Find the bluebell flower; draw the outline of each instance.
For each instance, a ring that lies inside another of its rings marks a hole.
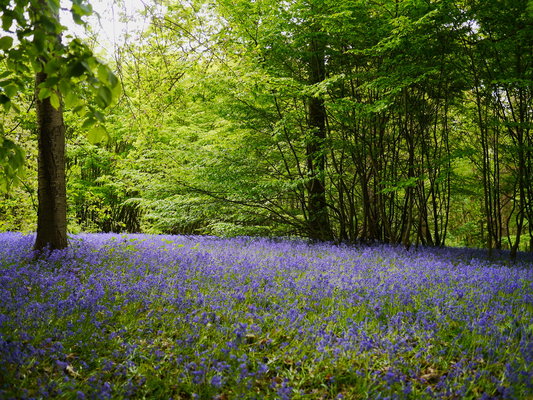
[[[223,382],[223,380],[221,376],[219,375],[215,375],[211,378],[210,383],[211,385],[218,388],[222,386]]]

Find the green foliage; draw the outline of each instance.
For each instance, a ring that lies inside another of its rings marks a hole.
[[[531,165],[531,55],[527,52],[533,41],[528,16],[531,1],[434,1],[410,0],[371,2],[361,0],[333,1],[218,0],[213,2],[199,0],[183,2],[167,1],[164,7],[149,6],[143,12],[149,27],[144,31],[130,32],[114,55],[122,82],[80,40],[71,38],[64,49],[46,48],[42,42],[25,42],[29,49],[25,54],[9,36],[0,35],[0,53],[22,61],[16,73],[0,74],[0,104],[13,115],[25,107],[19,93],[29,85],[23,78],[41,69],[50,76],[38,94],[56,105],[63,103],[69,130],[69,211],[76,229],[239,235],[304,235],[310,212],[309,194],[314,176],[309,173],[309,163],[323,157],[326,165],[318,176],[325,181],[328,215],[336,241],[362,240],[443,245],[447,240],[455,245],[484,246],[491,234],[507,235],[524,248],[524,234],[532,236]],[[309,99],[322,101],[327,115],[326,139],[317,141],[309,127]],[[309,65],[317,45],[324,49],[325,77],[312,83]],[[71,9],[79,23],[91,10],[86,2],[74,1]],[[57,55],[39,66],[28,61],[37,50]],[[10,9],[5,25],[21,17],[19,6]],[[49,16],[42,22],[56,35],[64,30],[51,25]],[[102,143],[97,149],[77,137],[83,133],[91,143]],[[309,145],[321,148],[309,157]]]
[[[12,141],[4,137],[0,136],[0,192],[4,192],[8,191],[13,183],[17,181],[22,173],[24,165],[24,151]]]
[[[38,100],[49,98],[52,105],[57,109],[61,108],[62,97],[66,107],[72,109],[80,117],[85,119],[84,127],[89,129],[88,137],[94,142],[99,142],[107,138],[107,132],[104,126],[104,115],[98,110],[109,107],[116,103],[120,95],[121,85],[109,67],[97,59],[85,43],[69,36],[66,44],[59,43],[56,38],[64,33],[66,28],[60,24],[58,19],[59,2],[54,0],[48,1],[35,0],[27,1],[8,2],[2,6],[2,27],[5,32],[15,30],[17,41],[12,35],[0,37],[0,61],[5,68],[0,75],[0,102],[6,112],[21,112],[18,103],[19,94],[26,91],[26,77],[33,73],[46,73],[46,80],[37,87]],[[3,125],[0,125],[3,144],[2,165],[4,172],[3,187],[7,186],[6,179],[10,179],[21,167],[21,151],[12,145],[10,140],[4,137]],[[83,18],[91,13],[91,5],[81,0],[72,1],[71,13],[77,23],[84,24]]]
[[[137,197],[138,193],[125,174],[120,172],[123,167],[125,154],[117,154],[116,148],[118,137],[114,137],[104,146],[95,146],[80,136],[72,138],[68,148],[67,155],[69,171],[68,184],[68,193],[71,230],[75,231],[98,232],[135,232],[140,230],[141,216],[142,212]],[[68,115],[68,119],[76,117],[73,115]]]

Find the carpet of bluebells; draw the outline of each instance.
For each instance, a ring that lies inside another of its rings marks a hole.
[[[515,263],[502,258],[486,258],[482,251],[462,249],[410,249],[387,246],[349,246],[254,238],[221,239],[212,237],[86,234],[71,237],[69,250],[52,252],[46,260],[32,255],[33,236],[14,233],[0,234],[0,398],[123,399],[435,399],[533,399],[533,260],[522,253]]]

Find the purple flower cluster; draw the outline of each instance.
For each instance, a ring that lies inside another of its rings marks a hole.
[[[525,256],[511,265],[502,258],[487,259],[481,251],[465,249],[406,249],[388,246],[357,247],[252,238],[234,238],[100,234],[73,236],[68,250],[52,252],[47,259],[33,257],[31,250],[33,236],[14,233],[0,234],[0,398],[38,398],[61,397],[86,399],[125,398],[280,399],[349,398],[398,399],[453,398],[520,399],[533,394],[533,261]]]

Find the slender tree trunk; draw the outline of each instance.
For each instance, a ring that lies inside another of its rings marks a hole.
[[[450,209],[451,199],[451,173],[452,169],[450,145],[448,129],[448,96],[446,96],[445,105],[443,130],[446,155],[447,160],[446,165],[445,195],[444,212],[442,228],[442,239],[439,245],[444,246],[446,241],[447,231],[449,220]]]
[[[516,238],[511,248],[510,256],[512,260],[516,259],[521,239],[522,230],[524,226],[525,212],[526,207],[525,202],[527,201],[525,180],[528,178],[524,176],[526,170],[526,166],[524,152],[523,132],[519,127],[516,138],[518,150],[518,174],[519,196],[519,210],[516,219],[517,228],[516,229]]]
[[[48,247],[52,249],[61,249],[67,247],[66,196],[65,157],[65,127],[61,108],[55,109],[50,102],[50,97],[39,101],[38,94],[38,85],[46,80],[46,74],[40,71],[36,76],[36,107],[38,126],[38,207],[37,238],[34,246],[34,250],[42,250]]]
[[[407,89],[403,89],[403,103],[404,111],[403,132],[406,142],[408,157],[406,168],[407,168],[407,179],[410,180],[415,177],[415,130],[412,119],[410,118],[408,94]],[[405,190],[405,199],[403,209],[402,217],[401,242],[406,249],[409,249],[411,245],[411,231],[414,220],[414,207],[415,187],[410,183]]]

